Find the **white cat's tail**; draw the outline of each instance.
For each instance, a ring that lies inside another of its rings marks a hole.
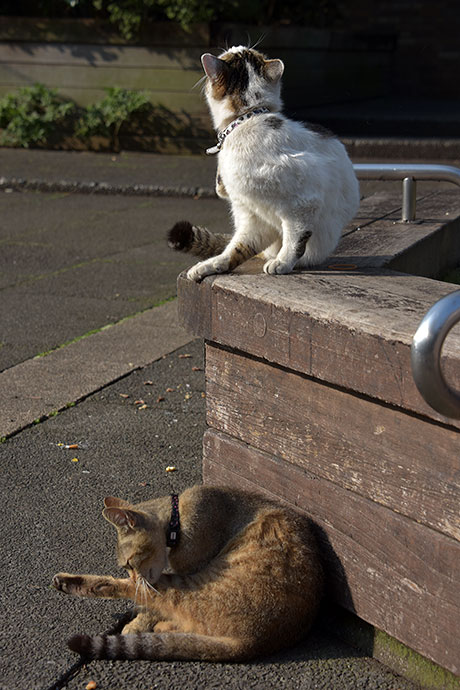
[[[154,633],[144,632],[135,634],[101,635],[94,636],[84,635],[74,635],[68,642],[69,648],[83,657],[90,659],[112,659],[179,660],[218,661],[235,661],[250,658],[249,648],[242,641],[229,637],[213,637],[191,633],[172,632]]]
[[[186,252],[205,259],[221,254],[231,239],[230,235],[213,233],[204,227],[193,225],[187,221],[179,221],[169,231],[167,237],[169,247],[177,251]]]

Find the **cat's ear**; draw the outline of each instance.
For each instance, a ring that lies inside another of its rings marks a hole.
[[[130,505],[129,502],[123,499],[118,498],[110,496],[105,498],[104,499],[104,505],[106,508],[113,507],[127,507]]]
[[[265,69],[266,78],[275,83],[280,80],[284,72],[284,63],[279,59],[273,59],[269,60],[266,60],[264,65]]]
[[[128,508],[131,504],[123,498],[115,498],[115,496],[106,496],[104,499],[104,508]]]
[[[114,507],[107,507],[102,512],[103,517],[116,527],[118,529],[134,529],[140,526],[142,519],[141,514],[135,511],[124,508]]]
[[[201,56],[202,65],[207,77],[213,81],[219,80],[218,79],[227,68],[227,64],[223,61],[209,53],[206,53]]]

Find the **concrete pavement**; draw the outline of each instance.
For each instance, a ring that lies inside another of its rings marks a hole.
[[[3,656],[0,688],[34,689],[83,688],[93,679],[99,688],[122,690],[155,688],[296,688],[409,690],[416,687],[374,660],[355,651],[318,627],[302,645],[279,655],[249,664],[225,664],[130,662],[93,662],[85,666],[67,650],[66,639],[75,632],[100,632],[112,628],[127,606],[114,602],[86,601],[63,596],[50,588],[51,577],[57,570],[119,574],[114,553],[114,533],[100,515],[104,495],[117,495],[136,501],[201,481],[201,440],[205,425],[205,408],[202,342],[193,340],[177,325],[174,300],[176,276],[189,262],[165,247],[164,231],[182,217],[225,230],[228,226],[226,205],[211,198],[194,199],[192,194],[173,197],[143,197],[115,194],[100,195],[32,190],[25,185],[18,192],[5,185],[0,193],[0,412],[3,520],[2,559]],[[109,183],[112,170],[117,185],[142,184],[147,177],[171,186],[212,188],[214,172],[206,158],[127,156],[130,165],[113,168],[111,158],[95,155],[0,151],[0,177],[18,177],[51,182],[66,178]],[[166,473],[166,466],[176,466],[176,472]]]

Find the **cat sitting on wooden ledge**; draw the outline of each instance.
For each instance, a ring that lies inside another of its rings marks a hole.
[[[226,51],[218,57],[206,53],[201,58],[206,77],[205,92],[214,126],[218,134],[217,145],[207,151],[218,154],[216,189],[218,196],[229,199],[234,225],[234,236],[215,235],[205,228],[181,220],[169,231],[168,240],[171,248],[190,252],[205,259],[188,270],[187,277],[197,282],[211,274],[228,272],[249,258],[262,252],[266,261],[264,271],[270,274],[284,274],[321,263],[335,250],[344,227],[352,219],[359,207],[359,186],[350,160],[342,143],[326,129],[296,122],[283,115],[280,88],[284,65],[280,59],[268,59],[258,51],[239,46]]]
[[[111,497],[104,500],[103,516],[116,527],[118,564],[128,571],[129,578],[117,579],[109,576],[58,574],[53,577],[53,587],[62,592],[84,597],[123,598],[132,600],[139,608],[137,616],[124,627],[120,635],[76,635],[69,640],[70,648],[87,658],[181,660],[237,661],[273,652],[294,644],[305,635],[313,623],[321,598],[323,577],[315,540],[309,520],[294,511],[256,494],[236,489],[198,486],[185,490],[182,494],[152,499],[136,505]]]

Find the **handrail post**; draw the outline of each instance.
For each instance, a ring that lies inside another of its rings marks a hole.
[[[446,181],[460,186],[460,168],[452,166],[433,164],[410,164],[354,163],[353,167],[359,180],[403,180],[402,222],[414,221],[416,212],[416,180]]]
[[[416,214],[416,180],[412,177],[405,177],[403,180],[403,193],[402,216],[402,222],[411,222],[415,220]]]

